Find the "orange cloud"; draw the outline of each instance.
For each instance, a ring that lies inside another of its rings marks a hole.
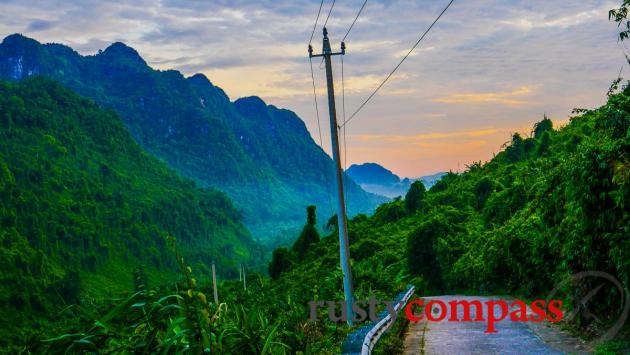
[[[423,133],[412,135],[372,135],[368,134],[356,135],[353,136],[357,141],[366,142],[378,140],[379,141],[391,143],[416,143],[423,140],[430,140],[463,137],[479,137],[491,135],[501,132],[499,129],[491,128],[486,129],[465,131],[443,132],[437,132]]]
[[[524,104],[526,102],[517,98],[528,95],[534,91],[530,86],[523,86],[515,90],[506,92],[469,93],[457,93],[444,97],[437,98],[432,101],[436,102],[445,103],[463,104],[496,103],[511,106],[516,106]]]

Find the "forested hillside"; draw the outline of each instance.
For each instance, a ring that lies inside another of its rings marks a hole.
[[[244,213],[245,222],[256,237],[270,239],[286,230],[298,230],[302,217],[301,213],[307,205],[314,204],[329,210],[328,192],[333,186],[327,186],[326,171],[332,181],[332,161],[312,139],[303,121],[292,112],[268,105],[256,97],[244,98],[232,103],[224,92],[200,73],[187,78],[176,70],[158,71],[149,67],[136,51],[122,43],[115,43],[95,55],[81,56],[70,48],[59,44],[43,44],[20,35],[10,35],[0,45],[0,79],[17,80],[33,75],[43,75],[59,81],[81,95],[94,99],[101,107],[112,108],[118,112],[138,143],[183,175],[194,180],[203,186],[215,187],[227,193]],[[386,199],[365,192],[348,178],[349,213],[370,212]]]
[[[80,97],[55,82],[36,77],[16,84],[0,80],[0,246],[0,316],[1,322],[0,349],[9,344],[25,344],[30,334],[46,327],[46,320],[59,317],[58,310],[79,303],[85,305],[100,299],[131,292],[140,287],[154,287],[171,283],[177,269],[176,257],[168,242],[172,237],[190,264],[198,270],[197,278],[208,278],[211,261],[215,260],[221,276],[236,276],[240,261],[253,265],[261,260],[263,254],[242,224],[240,215],[226,196],[218,191],[197,188],[193,182],[180,177],[136,144],[115,112],[100,110],[92,101]]]
[[[510,143],[488,163],[472,163],[463,174],[449,173],[427,192],[419,181],[412,185],[405,198],[381,205],[373,217],[357,216],[349,222],[350,252],[357,299],[367,299],[368,295],[391,297],[409,283],[416,284],[420,295],[465,293],[480,294],[507,294],[526,298],[545,297],[567,276],[586,270],[602,271],[614,276],[627,287],[630,283],[630,112],[630,88],[625,87],[618,93],[611,93],[606,105],[594,110],[579,110],[566,126],[554,129],[551,121],[545,117],[532,128],[531,136],[513,135]],[[288,291],[292,300],[343,299],[336,233],[314,244],[299,256],[293,251],[281,249],[275,253],[270,269],[277,278],[269,287],[280,292]],[[622,306],[617,289],[598,292],[588,306],[594,313],[610,315],[611,319],[601,318],[594,326],[608,326],[617,319]],[[595,289],[599,284],[587,284],[598,280],[581,280],[580,288]],[[573,326],[584,326],[593,321],[576,317]],[[565,305],[570,309],[573,305],[568,300]],[[564,295],[573,294],[569,288]],[[401,344],[393,342],[393,349]]]
[[[449,173],[427,192],[421,182],[414,182],[404,198],[380,206],[373,217],[359,215],[348,223],[356,299],[367,300],[371,296],[387,301],[409,283],[416,285],[420,296],[458,292],[490,295],[505,294],[525,298],[546,297],[567,276],[585,270],[605,271],[628,286],[630,269],[630,87],[611,94],[607,104],[595,110],[582,110],[565,127],[553,128],[552,121],[545,117],[532,128],[531,137],[513,134],[511,142],[489,162],[471,164],[463,174]],[[171,319],[160,313],[142,317],[139,309],[122,302],[115,318],[115,332],[88,326],[98,315],[82,317],[83,327],[77,325],[55,334],[62,336],[46,344],[46,349],[112,349],[114,343],[127,351],[146,346],[148,349],[207,347],[221,353],[273,352],[339,353],[339,345],[349,330],[344,324],[308,321],[307,301],[343,299],[337,232],[321,238],[313,227],[316,218],[315,209],[308,210],[307,224],[292,248],[278,248],[268,268],[273,280],[251,275],[246,292],[226,281],[219,286],[225,309],[213,304],[185,308],[193,311],[175,312]],[[598,292],[589,304],[589,310],[612,318],[601,317],[594,325],[577,316],[570,324],[588,336],[592,330],[615,321],[620,307],[617,289]],[[179,286],[184,306],[196,300],[185,295],[211,294],[210,284]],[[399,353],[402,343],[396,331],[380,343],[379,352]],[[175,313],[190,323],[189,331],[177,331]],[[628,347],[628,328],[620,333],[622,347]],[[144,299],[154,300],[168,292],[141,295]],[[565,295],[573,294],[572,285],[568,283]],[[160,326],[161,332],[149,332],[151,326]],[[581,282],[580,287],[598,287],[598,284],[589,285]],[[152,309],[169,306],[153,303]],[[567,297],[567,313],[573,305]],[[172,345],[175,339],[183,339],[179,345]],[[142,320],[136,323],[130,320],[138,316]],[[75,343],[84,337],[88,342]],[[203,318],[210,312],[212,319]]]

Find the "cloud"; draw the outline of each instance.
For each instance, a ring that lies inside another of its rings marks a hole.
[[[481,137],[495,134],[501,132],[499,129],[493,128],[489,128],[485,129],[464,131],[438,132],[423,133],[411,135],[375,135],[371,134],[355,135],[354,137],[359,141],[367,142],[368,141],[377,141],[391,143],[414,143],[425,140],[435,140],[451,138],[472,137]]]
[[[616,37],[618,28],[607,20],[607,10],[619,6],[619,0],[481,0],[455,2],[413,53],[349,126],[348,156],[351,163],[377,159],[399,174],[409,176],[456,167],[458,161],[487,159],[510,137],[506,127],[532,126],[545,112],[556,121],[565,120],[573,107],[595,107],[604,102],[606,90],[626,61]],[[115,41],[122,41],[135,48],[154,68],[179,70],[188,76],[200,71],[233,98],[254,95],[260,96],[270,103],[294,110],[317,136],[317,122],[313,105],[311,75],[306,50],[320,2],[311,0],[224,0],[202,1],[168,0],[122,0],[114,2],[103,0],[3,0],[0,15],[0,37],[18,32],[42,41],[68,44],[83,54],[92,54]],[[445,3],[440,1],[403,1],[375,0],[368,2],[359,20],[346,40],[348,50],[344,60],[345,94],[347,113],[356,109],[397,63],[441,11]],[[328,26],[333,47],[337,49],[363,0],[349,0],[336,2]],[[326,112],[326,77],[315,60],[315,77],[321,112]],[[339,112],[341,108],[340,61],[338,57],[333,61]],[[321,50],[321,18],[312,43],[316,51]],[[360,140],[361,136],[393,136],[385,139]],[[473,136],[493,128],[499,131],[482,136]],[[478,145],[463,145],[474,140]],[[418,131],[435,133],[410,134]]]
[[[609,9],[611,9],[611,5],[606,5],[596,9],[581,11],[570,15],[553,18],[547,18],[542,14],[529,15],[521,18],[501,21],[502,24],[515,27],[524,30],[530,30],[538,28],[551,28],[555,27],[563,29],[583,24],[583,23],[600,19],[607,15]]]
[[[54,21],[40,20],[34,20],[28,25],[27,30],[32,32],[36,32],[43,31],[50,29],[55,26],[56,23]]]
[[[454,93],[448,96],[434,99],[433,101],[441,103],[458,104],[476,104],[485,103],[499,104],[511,106],[524,105],[526,102],[518,98],[531,94],[534,90],[528,86],[523,86],[512,91],[504,92],[467,93]]]

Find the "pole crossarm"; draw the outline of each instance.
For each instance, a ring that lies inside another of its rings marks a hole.
[[[343,55],[345,55],[346,45],[345,47],[345,42],[341,42],[341,51],[339,52],[334,52],[334,53],[330,50],[330,46],[328,37],[328,33],[326,28],[323,29],[324,36],[324,40],[325,44],[324,44],[322,53],[318,54],[313,54],[313,50],[312,45],[309,44],[308,48],[309,56],[310,58],[330,56]]]

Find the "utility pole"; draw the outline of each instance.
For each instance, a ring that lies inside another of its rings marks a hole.
[[[338,132],[339,134],[339,127],[337,123],[334,93],[334,87],[331,57],[337,55],[345,55],[345,43],[341,42],[341,52],[333,53],[331,49],[327,28],[323,28],[323,49],[322,54],[313,55],[313,50],[311,45],[309,45],[309,57],[324,57],[326,68],[326,72],[331,135],[333,159],[335,164],[336,185],[338,197],[337,212],[339,233],[340,255],[340,260],[343,277],[343,282],[347,316],[347,323],[352,326],[354,317],[353,306],[353,284],[349,256],[349,245],[344,191],[343,178],[343,171],[341,165]]]
[[[245,267],[242,263],[241,265],[243,278],[242,280],[243,282],[243,287],[245,291],[247,289],[246,278],[246,274]]]
[[[213,287],[213,291],[214,301],[218,306],[218,294],[217,285],[216,272],[214,260],[212,262],[212,271]]]

